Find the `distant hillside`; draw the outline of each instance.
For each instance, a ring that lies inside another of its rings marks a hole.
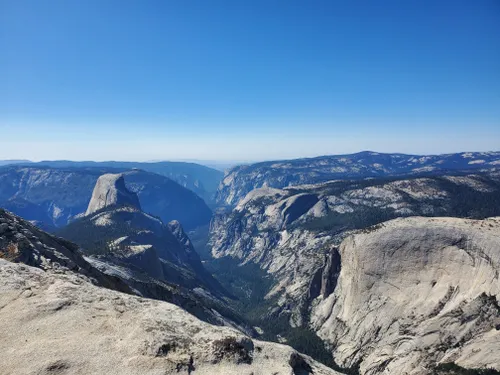
[[[177,182],[181,185],[193,191],[208,202],[212,200],[219,184],[223,177],[223,172],[200,164],[184,162],[171,162],[167,161],[157,162],[122,162],[110,161],[106,162],[57,160],[55,161],[43,161],[35,163],[25,160],[7,160],[0,161],[0,165],[19,164],[34,166],[38,167],[45,166],[56,168],[111,168],[123,171],[136,168],[166,176]]]
[[[483,170],[500,169],[500,152],[471,152],[437,155],[424,155],[386,154],[366,151],[354,154],[327,156],[289,160],[264,162],[236,167],[227,172],[218,189],[216,200],[221,205],[234,205],[249,192],[254,189],[262,187],[282,188],[296,185],[318,183],[336,179],[352,179],[427,173],[428,174],[439,174],[462,170]]]
[[[31,161],[27,160],[0,160],[0,166],[16,164],[23,164],[32,163]]]
[[[28,220],[38,221],[37,225],[47,228],[64,226],[75,216],[84,212],[87,208],[95,184],[99,176],[106,173],[120,172],[121,169],[105,167],[62,167],[58,168],[33,164],[29,166],[16,165],[0,167],[0,206],[6,208]],[[137,170],[133,171],[129,170],[125,174],[125,182],[129,188],[139,196],[141,205],[145,211],[160,217],[164,221],[178,220],[187,229],[210,223],[211,211],[204,201],[192,191],[184,187],[167,177],[149,172]]]

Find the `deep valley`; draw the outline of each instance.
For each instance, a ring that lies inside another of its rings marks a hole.
[[[122,170],[49,164],[42,167],[10,165],[0,168],[0,191],[8,211],[2,210],[0,237],[4,290],[2,306],[16,306],[12,285],[27,285],[42,292],[46,283],[70,282],[79,284],[93,306],[99,293],[127,293],[123,308],[109,305],[101,308],[156,317],[154,312],[140,312],[131,298],[145,298],[147,306],[175,310],[179,320],[189,325],[212,324],[211,332],[204,342],[213,342],[211,350],[180,337],[187,334],[175,328],[164,345],[160,336],[144,336],[148,348],[130,374],[146,365],[148,353],[157,353],[151,365],[161,360],[181,372],[231,373],[241,366],[266,375],[272,366],[289,366],[294,374],[310,373],[377,374],[496,374],[500,369],[500,313],[498,298],[500,291],[500,174],[494,161],[471,164],[477,166],[451,170],[449,160],[485,157],[484,155],[446,157],[443,171],[373,177],[372,170],[353,178],[351,171],[330,181],[311,182],[305,176],[316,169],[316,161],[309,167],[300,160],[303,177],[282,187],[271,187],[273,180],[264,180],[232,205],[215,205],[165,176],[138,170]],[[60,290],[51,291],[51,298],[64,301],[70,298],[71,307],[48,308],[47,314],[79,314],[81,300],[62,284]],[[257,345],[267,346],[277,362],[270,364],[255,351]],[[227,191],[226,180],[240,170],[228,170],[216,196]],[[69,367],[83,360],[87,370],[96,365],[84,359],[73,359],[60,365]],[[3,322],[13,319],[5,308],[1,312]],[[15,275],[16,284],[5,284],[7,275]],[[370,156],[393,162],[391,156]],[[21,366],[10,360],[9,370]],[[27,267],[10,265],[6,262],[24,263]],[[38,315],[22,304],[25,313]],[[125,327],[115,333],[130,335]],[[114,351],[103,342],[102,351]],[[276,163],[268,163],[276,175]],[[500,158],[495,152],[487,156]]]

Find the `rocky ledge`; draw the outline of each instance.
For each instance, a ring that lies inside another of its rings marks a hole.
[[[169,303],[141,298],[98,287],[71,273],[60,274],[0,259],[0,329],[2,333],[0,373],[7,375],[34,374],[142,374],[222,374],[227,375],[302,374],[333,375],[337,373],[284,345],[253,340],[232,328],[212,326],[197,319],[180,308]]]

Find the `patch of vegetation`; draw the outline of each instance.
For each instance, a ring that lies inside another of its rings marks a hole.
[[[293,374],[298,375],[308,375],[312,373],[312,368],[305,360],[302,356],[297,353],[292,353],[292,354],[289,360],[289,364],[292,368]]]
[[[238,363],[252,364],[253,358],[252,356],[254,348],[253,342],[249,339],[242,339],[240,343],[235,337],[227,337],[220,340],[213,341],[213,349],[216,360],[218,362],[227,357],[236,357]]]
[[[234,300],[229,302],[235,310],[242,314],[249,324],[260,327],[264,332],[259,338],[264,340],[278,342],[278,335],[286,340],[288,344],[300,352],[306,354],[337,371],[351,375],[359,375],[358,368],[346,369],[339,366],[334,362],[331,352],[325,346],[322,340],[312,331],[304,327],[294,328],[289,325],[289,317],[285,314],[280,315],[277,313],[272,316],[269,312],[276,304],[276,299],[266,299],[265,297],[274,284],[274,279],[254,263],[240,265],[239,260],[229,257],[214,259],[205,262],[205,266],[218,280],[221,284],[235,296]]]
[[[168,355],[171,351],[175,351],[177,346],[176,343],[167,343],[160,346],[157,351],[156,357],[164,357]]]
[[[355,366],[352,368],[344,368],[335,363],[331,351],[326,348],[324,342],[311,330],[305,327],[291,327],[289,323],[288,316],[282,316],[271,319],[265,318],[251,322],[263,329],[265,333],[260,337],[264,340],[277,342],[278,335],[287,340],[286,343],[298,351],[311,357],[329,367],[341,373],[352,375],[359,375],[359,367]]]
[[[403,215],[395,213],[393,210],[384,209],[373,207],[356,207],[355,212],[341,214],[332,212],[326,216],[313,219],[301,226],[303,229],[314,231],[334,231],[332,232],[354,229],[362,229]]]
[[[0,249],[0,258],[7,259],[5,260],[13,261],[19,256],[19,252],[18,245],[13,243],[9,243],[4,249]]]
[[[475,179],[492,191],[480,191],[464,184],[457,184],[444,177],[428,176],[433,182],[434,187],[447,193],[446,197],[442,200],[428,199],[417,200],[408,194],[400,192],[404,197],[404,201],[408,203],[413,211],[412,215],[427,216],[446,216],[479,219],[500,215],[500,182],[485,175],[475,174]],[[365,228],[405,215],[390,209],[357,205],[352,212],[341,213],[331,212],[326,216],[313,219],[304,224],[300,224],[302,228],[313,231],[339,231]],[[321,193],[328,195],[339,195],[349,190],[365,188],[371,186],[380,186],[395,181],[401,180],[402,177],[396,178],[375,179],[360,181],[338,181],[321,188]],[[432,213],[427,212],[424,208],[426,204],[433,207]],[[412,181],[423,176],[410,176],[407,180]],[[295,189],[295,193],[299,193],[301,189]]]
[[[273,285],[273,279],[257,265],[253,263],[242,265],[236,259],[229,257],[222,257],[224,258],[212,259],[204,263],[205,268],[236,298],[232,303],[237,311],[244,312],[245,316],[261,316],[261,312],[266,311],[268,305],[270,305],[269,301],[265,299],[265,296]],[[265,309],[261,309],[263,305],[267,305]]]
[[[208,244],[209,236],[209,225],[204,225],[206,226],[201,226],[188,232],[188,236],[202,261],[207,260],[212,260],[211,252],[211,248]]]
[[[121,212],[119,220],[113,220],[112,225],[97,225],[90,219],[95,217],[99,214],[111,210],[108,206],[93,213],[91,217],[84,217],[76,220],[61,228],[56,231],[56,235],[75,243],[82,248],[86,255],[106,255],[113,251],[125,250],[125,247],[118,245],[111,248],[109,242],[121,237],[133,235],[139,231],[147,228],[143,227],[137,227],[133,225],[133,216],[136,214],[132,212]],[[166,242],[172,242],[171,238],[162,238]],[[149,215],[158,219],[155,215]]]
[[[58,230],[56,234],[77,244],[89,255],[106,255],[112,250],[109,245],[109,241],[114,240],[133,232],[131,228],[125,221],[118,221],[112,225],[102,226],[96,226],[93,222],[86,218],[77,220]]]
[[[500,213],[500,183],[485,176],[478,175],[475,179],[493,190],[491,191],[481,191],[475,190],[469,186],[456,184],[442,177],[437,177],[436,179],[443,190],[446,190],[451,198],[448,206],[449,216],[464,217],[475,219],[482,219],[493,216],[498,216]]]
[[[443,363],[445,364],[440,364],[436,366],[433,372],[433,375],[500,375],[500,371],[491,368],[489,369],[467,369],[457,365],[454,363]]]

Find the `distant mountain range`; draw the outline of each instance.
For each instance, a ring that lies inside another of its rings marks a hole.
[[[365,151],[357,153],[342,155],[333,155],[286,160],[268,161],[250,164],[241,164],[228,169],[233,163],[222,163],[208,161],[186,162],[175,161],[135,162],[108,161],[104,162],[84,161],[70,161],[64,160],[33,162],[25,160],[8,160],[0,161],[0,166],[10,165],[58,168],[98,168],[106,172],[122,172],[134,169],[139,169],[165,176],[194,192],[213,208],[217,205],[226,205],[233,206],[249,192],[255,188],[266,187],[280,188],[303,184],[313,184],[338,179],[350,179],[418,174],[437,174],[445,172],[476,170],[492,170],[500,168],[500,152],[467,152],[436,155],[411,155],[396,153],[384,153]]]
[[[93,188],[100,175],[123,171],[119,168],[101,167],[56,167],[37,164],[28,165],[13,165],[0,167],[0,206],[20,215],[27,220],[36,221],[40,227],[49,230],[65,225],[77,215],[84,213],[90,200]],[[193,192],[167,177],[154,173],[141,170],[127,170],[124,174],[127,187],[137,194],[145,211],[159,217],[166,222],[173,220],[179,220],[185,228],[189,229],[209,223],[212,213],[205,201]],[[54,165],[64,165],[64,162],[60,162]]]
[[[26,160],[5,160],[0,162],[0,166],[16,164],[39,167],[64,168],[96,168],[107,169],[111,168],[116,170],[123,171],[133,169],[139,169],[159,174],[170,178],[185,187],[193,191],[209,203],[211,202],[216,191],[219,183],[223,176],[223,172],[200,164],[184,162],[171,162],[167,161],[157,162],[127,162],[109,161],[105,162],[83,161],[70,161],[64,160],[33,162]]]
[[[16,160],[12,159],[14,160],[0,160],[0,166],[8,165],[19,164],[25,164],[32,163],[31,161],[27,160]]]
[[[500,168],[500,152],[471,152],[437,155],[422,155],[388,154],[367,151],[354,154],[327,156],[289,160],[271,161],[235,167],[226,173],[217,191],[216,201],[220,205],[228,205],[233,206],[249,192],[254,189],[262,187],[268,187],[281,188],[294,185],[318,183],[338,179],[347,179],[392,176],[415,174],[438,174],[444,172],[470,170],[488,170]]]
[[[500,339],[500,152],[469,153],[423,156],[366,152],[356,154],[260,163],[236,167],[226,173],[211,207],[196,193],[207,194],[206,185],[214,189],[222,175],[189,163],[105,163],[57,161],[0,166],[0,205],[32,222],[28,222],[0,208],[0,307],[7,336],[2,352],[13,353],[12,348],[33,347],[32,338],[37,340],[37,347],[55,347],[45,339],[54,333],[59,347],[50,364],[44,356],[34,367],[21,356],[6,356],[14,372],[47,373],[82,365],[70,354],[88,348],[71,342],[71,329],[77,330],[75,341],[110,339],[108,328],[123,324],[112,350],[123,354],[130,365],[160,366],[162,373],[248,373],[400,375],[500,374]],[[131,343],[130,337],[136,337],[138,346],[129,354],[115,350]],[[297,351],[253,339],[258,338],[291,344]],[[211,324],[231,326],[234,331],[195,322],[189,313]],[[310,355],[335,370],[328,370],[298,351]],[[114,291],[137,295],[158,301],[140,300]],[[45,329],[49,315],[55,323]],[[164,305],[171,302],[186,311]],[[32,224],[61,236],[50,235]],[[87,317],[75,323],[74,315]],[[17,341],[18,332],[28,332]],[[104,311],[115,319],[103,318]],[[137,168],[145,165],[154,171]],[[6,372],[3,360],[0,373]]]

